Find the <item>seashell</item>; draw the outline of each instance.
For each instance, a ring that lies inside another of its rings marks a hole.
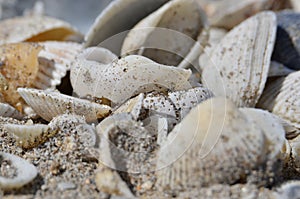
[[[142,93],[137,96],[131,99],[130,99],[123,104],[119,107],[113,112],[114,114],[127,113],[131,113],[132,116],[134,120],[138,120],[139,117],[142,112],[144,98],[144,94]]]
[[[269,70],[270,60],[273,47],[275,41],[276,25],[276,15],[272,12],[262,12],[248,19],[230,31],[214,49],[209,58],[209,63],[200,63],[201,66],[204,66],[202,76],[202,83],[217,96],[225,96],[234,101],[237,106],[242,107],[254,107],[263,91]]]
[[[276,14],[277,18],[277,30],[276,41],[273,52],[272,59],[283,64],[288,67],[295,70],[300,70],[300,38],[299,34],[300,28],[300,13],[289,11],[283,11]]]
[[[121,55],[136,54],[142,55],[162,64],[175,66],[179,65],[179,67],[184,68],[190,63],[183,63],[183,59],[186,59],[192,62],[201,54],[203,48],[206,44],[208,38],[204,38],[207,34],[208,26],[204,12],[202,10],[194,0],[189,1],[181,0],[175,0],[167,3],[144,19],[131,29],[124,41],[122,48]],[[195,42],[199,39],[199,43]]]
[[[230,101],[224,98],[211,98],[201,103],[190,111],[188,115],[178,124],[174,128],[168,136],[167,140],[159,150],[157,156],[157,163],[156,167],[157,181],[156,186],[158,190],[163,189],[175,191],[176,190],[184,190],[193,187],[203,187],[203,185],[211,185],[217,183],[227,183],[231,184],[248,177],[246,171],[251,171],[265,163],[266,159],[266,142],[263,130],[244,114]]]
[[[59,42],[47,41],[49,42],[44,42],[38,43],[44,47],[39,54],[39,69],[36,80],[34,83],[34,87],[38,89],[43,89],[43,90],[51,88],[55,90],[55,87],[61,83],[61,79],[65,76],[67,72],[70,68],[71,62],[74,61],[76,55],[78,54],[82,47],[82,45],[80,44],[69,42]]]
[[[217,1],[209,0],[197,0],[197,1],[205,11],[208,16],[209,21],[211,25],[215,27],[219,27],[227,29],[231,29],[249,17],[264,10],[278,10],[283,9],[291,7],[290,6],[289,2],[284,0],[246,0],[242,1],[236,0],[221,0]]]
[[[291,140],[288,140],[289,144],[291,148],[290,150],[291,152],[291,156],[293,164],[292,164],[295,169],[299,172],[300,172],[300,136],[297,136],[297,137]]]
[[[107,48],[112,51],[119,56],[121,47],[123,41],[126,36],[128,30],[132,28],[136,23],[161,6],[169,0],[157,0],[153,1],[145,0],[117,0],[110,3],[101,13],[96,19],[94,23],[90,28],[88,32],[85,37],[85,47],[95,46],[99,46]]]
[[[20,119],[24,116],[22,114],[13,107],[8,104],[2,103],[0,103],[0,116],[5,117],[11,117],[16,119]]]
[[[26,88],[19,88],[18,91],[19,93],[29,106],[33,108],[33,110],[45,120],[49,121],[56,116],[66,113],[71,113],[85,116],[87,122],[91,122],[97,120],[98,118],[102,118],[106,116],[110,113],[111,109],[109,106],[93,103],[89,101],[72,97],[70,96],[64,95],[57,92],[46,91],[34,89]]]
[[[275,61],[271,61],[270,68],[269,70],[268,77],[272,77],[285,76],[293,72],[295,72],[295,70],[293,70],[287,67],[280,63]]]
[[[22,112],[24,104],[21,97],[17,92],[17,87],[28,87],[32,86],[37,76],[39,68],[38,59],[38,53],[41,51],[42,47],[36,44],[26,43],[19,43],[15,44],[7,44],[0,46],[0,66],[1,64],[0,72],[3,78],[1,78],[1,82],[5,81],[1,85],[1,93],[4,101],[15,107],[18,111]],[[23,53],[27,51],[29,53]]]
[[[81,34],[71,27],[71,25],[61,20],[49,17],[36,15],[34,16],[27,16],[17,17],[9,19],[4,20],[0,22],[0,44],[9,43],[15,43],[24,41],[33,42],[46,41],[50,40],[63,41],[78,37],[79,39],[81,36]]]
[[[168,89],[172,91],[186,89],[190,87],[188,80],[191,74],[191,71],[177,68],[175,67],[163,65],[156,63],[149,59],[142,56],[132,55],[105,65],[91,60],[85,61],[85,60],[74,63],[74,65],[71,70],[71,82],[75,93],[80,97],[91,96],[99,98],[105,98],[110,100],[114,106],[119,105],[131,97],[143,92],[158,91]]]
[[[19,146],[23,148],[28,149],[33,148],[45,142],[56,134],[58,130],[57,128],[51,128],[50,126],[41,124],[29,125],[6,124],[5,124],[4,126],[7,131],[16,138],[16,141]]]
[[[277,115],[291,124],[300,130],[300,98],[299,94],[300,76],[300,71],[289,74],[287,77],[281,77],[267,84],[262,96],[261,97],[257,106],[261,108],[266,109]]]
[[[224,38],[228,31],[225,29],[213,27],[210,27],[209,32],[209,38],[208,43],[210,47],[211,45],[211,48],[216,45]]]
[[[30,182],[37,176],[38,172],[36,167],[25,160],[17,156],[8,153],[0,152],[0,167],[1,167],[6,164],[8,164],[10,169],[14,169],[15,170],[13,173],[14,176],[10,176],[13,174],[8,174],[12,171],[8,171],[3,173],[1,171],[0,182],[0,188],[4,190],[16,188],[19,188],[29,183]]]

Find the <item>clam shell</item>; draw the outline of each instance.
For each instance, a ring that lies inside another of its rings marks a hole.
[[[2,103],[0,103],[0,116],[5,117],[11,117],[16,119],[20,119],[24,116],[22,114],[13,107],[8,104]]]
[[[81,37],[81,35],[67,23],[58,19],[53,18],[44,16],[40,16],[36,15],[37,16],[27,16],[17,17],[9,19],[4,20],[0,22],[0,44],[9,43],[15,43],[25,41],[33,42],[42,41],[52,40],[63,41],[75,36]]]
[[[71,62],[74,61],[76,55],[78,54],[82,47],[82,45],[80,44],[69,42],[55,42],[52,41],[48,42],[38,43],[43,46],[43,50],[39,54],[39,69],[36,80],[33,86],[38,89],[43,89],[43,90],[51,88],[53,89],[61,83],[61,79],[65,76],[67,72],[70,68]]]
[[[226,96],[235,102],[237,106],[254,107],[263,91],[268,73],[272,51],[274,45],[276,32],[276,15],[272,12],[262,12],[248,19],[230,31],[214,49],[209,58],[208,63],[200,64],[203,68],[202,79],[203,84],[217,96]]]
[[[274,81],[268,83],[261,97],[257,106],[266,109],[279,116],[283,119],[288,121],[297,128],[300,129],[300,97],[299,93],[300,83],[300,71],[294,72],[285,77],[278,78]]]
[[[88,60],[87,61],[83,60],[75,63],[71,70],[71,81],[74,91],[78,96],[83,97],[90,95],[91,96],[99,98],[105,98],[111,100],[113,105],[119,105],[131,97],[143,92],[156,91],[168,89],[173,91],[186,89],[190,87],[188,80],[191,74],[190,70],[179,69],[175,67],[158,64],[149,59],[142,56],[132,55],[115,61],[109,64],[103,64]]]
[[[96,19],[94,23],[90,28],[88,32],[85,37],[85,47],[95,46],[99,46],[107,48],[115,53],[119,56],[122,43],[126,35],[128,30],[132,28],[137,22],[164,4],[167,0],[157,0],[153,1],[145,0],[117,0],[110,3],[110,5],[106,7]]]
[[[167,140],[159,150],[157,156],[157,180],[156,187],[159,189],[182,190],[193,187],[200,187],[217,183],[227,183],[231,184],[239,180],[244,180],[247,176],[246,170],[249,171],[258,167],[266,161],[266,142],[263,130],[244,114],[230,101],[223,98],[213,98],[207,100],[191,110],[189,114],[176,126],[168,136]]]
[[[23,148],[28,149],[33,148],[47,141],[48,139],[56,134],[58,129],[52,128],[47,125],[40,124],[30,125],[21,125],[11,124],[8,124],[4,125],[5,129],[16,138],[17,144]]]
[[[293,72],[295,72],[295,70],[293,70],[287,67],[280,63],[275,61],[271,61],[270,68],[269,70],[268,77],[272,77],[285,76]]]
[[[46,91],[34,89],[26,88],[19,88],[18,91],[19,93],[29,106],[32,107],[35,112],[45,120],[49,121],[56,116],[66,113],[72,113],[85,116],[87,122],[91,122],[97,120],[98,118],[102,118],[106,116],[110,113],[111,108],[109,106],[93,103],[89,101],[72,97],[70,96],[64,95],[57,92]]]
[[[295,70],[299,70],[300,68],[300,13],[289,11],[283,11],[278,13],[277,14],[277,29],[276,42],[274,47],[274,51],[272,57],[272,59],[283,64],[288,67]]]
[[[10,177],[0,176],[0,188],[4,190],[15,188],[19,188],[29,183],[30,182],[37,176],[38,172],[36,167],[25,160],[17,156],[8,153],[0,152],[0,165],[1,165],[5,162],[9,162],[11,166],[11,167],[16,169],[16,176],[11,178]]]
[[[138,23],[128,34],[123,43],[121,54],[122,56],[130,54],[139,54],[149,58],[159,63],[169,65],[175,65],[173,66],[181,65],[183,58],[190,57],[187,59],[192,62],[199,56],[203,48],[204,42],[194,43],[207,28],[207,22],[204,13],[194,0],[189,1],[181,0],[175,0],[169,2]],[[196,48],[193,48],[194,44]]]

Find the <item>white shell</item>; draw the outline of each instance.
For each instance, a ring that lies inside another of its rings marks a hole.
[[[55,135],[56,134],[58,129],[53,129],[47,125],[40,124],[30,125],[5,124],[4,126],[7,131],[15,137],[18,145],[26,149],[35,147],[45,142],[49,138]]]
[[[45,48],[39,53],[39,69],[36,80],[33,85],[36,89],[45,89],[54,88],[61,83],[61,79],[66,75],[67,70],[70,70],[70,66],[72,61],[74,61],[76,55],[78,54],[82,47],[82,45],[80,44],[68,42],[46,42],[38,43]]]
[[[275,61],[271,61],[270,69],[269,70],[268,77],[270,77],[285,76],[293,72],[295,72],[295,70],[293,70],[287,67],[280,63]]]
[[[37,41],[54,40],[58,40],[62,41],[67,39],[76,35],[76,36],[81,37],[79,33],[71,27],[71,25],[65,22],[58,19],[53,18],[44,16],[39,16],[27,16],[17,17],[9,19],[4,20],[0,22],[0,44],[9,43],[15,43],[25,41],[31,41],[35,42]],[[54,35],[54,33],[52,33],[56,31],[60,32]]]
[[[230,31],[214,49],[211,54],[209,64],[199,64],[204,67],[202,75],[202,83],[217,96],[225,96],[234,101],[237,106],[245,107],[254,107],[263,91],[269,70],[270,61],[275,40],[276,32],[276,15],[272,12],[263,12],[248,19]]]
[[[17,156],[10,154],[2,152],[0,152],[0,155],[1,159],[0,164],[3,164],[3,161],[9,161],[11,166],[15,168],[17,173],[15,178],[8,178],[1,176],[0,177],[0,188],[6,190],[6,189],[19,188],[29,183],[30,182],[37,176],[38,172],[36,167],[25,160]]]
[[[13,107],[8,104],[2,103],[0,103],[0,116],[5,117],[11,117],[16,119],[20,119],[24,116],[22,114]]]
[[[279,116],[283,119],[288,121],[297,128],[300,129],[300,92],[299,87],[300,89],[300,71],[294,72],[285,77],[281,77],[272,82],[268,83],[258,104],[259,107],[266,109]]]
[[[85,37],[85,47],[96,46],[106,47],[110,50],[119,55],[121,47],[123,41],[126,36],[128,30],[132,28],[139,20],[145,17],[152,12],[169,0],[157,0],[153,1],[145,0],[116,0],[106,7],[96,19],[94,23],[90,28],[88,32]]]
[[[49,92],[35,89],[25,88],[19,88],[18,91],[19,93],[29,106],[31,106],[37,114],[41,116],[45,120],[49,121],[56,116],[66,113],[72,113],[85,116],[86,122],[91,122],[97,120],[98,118],[102,118],[106,116],[110,113],[111,108],[108,106],[90,102],[91,101],[84,100],[61,94],[57,92]]]
[[[199,187],[203,185],[210,185],[216,183],[233,183],[240,179],[242,176],[247,177],[245,171],[254,169],[265,162],[265,138],[262,129],[250,120],[231,102],[223,98],[213,98],[207,100],[191,110],[189,114],[178,124],[168,136],[167,140],[158,152],[157,163],[157,188],[167,188],[173,190],[178,190],[190,187]]]
[[[174,0],[168,2],[156,11],[141,21],[134,27],[130,31],[124,41],[121,53],[122,56],[130,54],[139,54],[149,58],[159,63],[169,65],[175,65],[173,66],[181,65],[180,67],[184,68],[190,63],[180,64],[183,58],[187,58],[192,63],[201,53],[205,44],[205,40],[200,42],[200,35],[207,30],[207,23],[206,18],[204,13],[197,3],[193,0],[185,1],[187,0]],[[199,43],[195,43],[198,39],[199,35]]]
[[[139,117],[141,113],[143,107],[144,95],[143,93],[142,93],[137,96],[131,99],[130,99],[123,104],[114,111],[113,112],[114,114],[127,113],[131,113],[132,116],[134,120],[138,120]]]
[[[176,90],[182,90],[190,87],[188,80],[191,74],[191,70],[185,70],[170,66],[162,65],[154,62],[147,58],[141,56],[131,55],[106,65],[92,61],[80,61],[75,63],[71,70],[71,82],[75,93],[80,97],[91,96],[99,98],[106,98],[112,101],[113,105],[119,105],[131,97],[140,93],[156,90],[158,91],[163,89]]]

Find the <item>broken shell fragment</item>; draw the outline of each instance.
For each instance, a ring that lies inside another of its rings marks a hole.
[[[60,41],[64,41],[72,38],[73,37],[81,37],[81,34],[72,28],[71,25],[65,22],[58,19],[53,18],[44,16],[23,16],[4,20],[0,22],[0,44],[11,43],[24,42],[22,41],[35,42],[53,40]]]
[[[94,23],[90,28],[88,32],[85,37],[85,47],[95,46],[99,46],[107,48],[112,51],[118,55],[120,54],[121,46],[123,41],[126,36],[127,32],[123,32],[129,30],[140,20],[164,4],[167,0],[157,0],[153,1],[145,0],[117,0],[112,2],[111,2],[109,6],[104,9],[101,13],[96,19]]]
[[[37,176],[38,172],[36,167],[25,160],[17,156],[8,153],[0,152],[0,165],[1,169],[0,180],[0,188],[6,190],[8,189],[19,188],[29,183],[30,182]],[[9,171],[4,172],[8,169],[7,168],[12,169],[16,170],[11,174],[9,174],[13,172]],[[3,172],[2,168],[6,165],[9,165]]]
[[[200,64],[203,68],[202,79],[203,84],[217,96],[225,96],[234,101],[237,106],[242,107],[254,107],[262,93],[267,79],[276,33],[276,15],[272,12],[262,12],[246,20],[229,32],[213,50],[209,58],[208,63]]]
[[[86,62],[78,62],[71,68],[71,82],[75,93],[80,97],[91,96],[99,98],[105,98],[110,100],[114,106],[121,104],[131,97],[143,92],[167,90],[171,90],[171,91],[187,89],[190,87],[188,80],[191,74],[191,70],[180,69],[175,67],[158,64],[149,59],[142,56],[132,55],[120,59],[106,65],[95,62],[87,62],[90,64],[82,64]]]
[[[156,186],[158,189],[175,190],[184,190],[190,187],[201,187],[204,185],[211,185],[217,183],[227,183],[231,184],[239,180],[246,180],[248,171],[254,170],[266,162],[266,142],[263,130],[239,110],[231,101],[224,98],[211,98],[201,103],[190,111],[186,117],[178,124],[174,128],[167,138],[167,140],[159,150],[157,156],[157,163],[156,167],[157,175],[157,181]]]
[[[71,113],[85,116],[87,122],[91,122],[104,117],[110,113],[111,109],[109,106],[99,104],[91,102],[87,100],[80,99],[65,95],[58,93],[60,92],[46,91],[41,90],[26,88],[19,88],[18,91],[19,93],[29,106],[32,107],[35,112],[45,120],[49,121],[56,116],[66,113]]]
[[[200,38],[200,37],[205,35],[207,37],[207,33],[204,33],[208,27],[205,15],[204,13],[197,3],[193,0],[188,1],[184,0],[173,0],[175,1],[170,1],[138,23],[136,26],[131,29],[124,41],[121,54],[123,56],[130,54],[137,54],[142,55],[162,64],[177,66],[181,64],[180,68],[187,68],[180,63],[185,59],[188,59],[191,63],[199,56],[206,44],[208,38]],[[199,44],[196,42],[199,36]]]
[[[41,144],[42,144],[57,133],[58,129],[51,128],[50,126],[41,124],[29,125],[5,124],[4,126],[7,131],[16,138],[17,144],[23,148],[28,149],[33,148]]]
[[[13,107],[8,104],[2,103],[0,103],[0,116],[5,117],[11,117],[16,119],[20,119],[24,116],[22,114]]]

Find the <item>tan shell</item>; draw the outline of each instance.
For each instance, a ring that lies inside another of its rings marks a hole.
[[[263,12],[248,19],[230,31],[214,49],[209,58],[208,63],[200,64],[203,68],[202,79],[203,84],[217,96],[225,96],[234,101],[237,106],[244,107],[254,107],[263,91],[269,70],[270,61],[275,40],[276,32],[276,15],[272,12]]]
[[[91,122],[97,120],[98,118],[102,118],[106,116],[110,113],[111,108],[109,106],[93,103],[87,100],[80,99],[58,93],[59,92],[46,91],[34,89],[26,88],[19,88],[18,91],[19,93],[30,107],[32,107],[35,112],[45,120],[49,121],[56,116],[66,113],[72,113],[85,116],[87,122]]]
[[[112,105],[119,105],[121,104],[131,97],[143,92],[147,92],[155,90],[164,90],[168,89],[172,91],[186,89],[190,87],[188,80],[191,74],[190,70],[179,69],[175,67],[158,64],[149,59],[142,56],[131,55],[108,64],[102,64],[98,62],[89,60],[82,60],[75,63],[71,70],[71,82],[75,93],[80,97],[91,96],[99,98],[106,98],[112,101]]]
[[[23,148],[28,149],[33,148],[45,142],[51,137],[55,135],[57,133],[58,129],[51,128],[50,126],[41,124],[29,125],[28,125],[27,125],[6,124],[4,126],[7,131],[16,138],[16,140],[17,144]]]
[[[0,103],[0,116],[5,117],[11,117],[16,119],[20,119],[24,116],[22,114],[13,107],[8,104],[2,103]]]
[[[67,23],[58,19],[53,18],[44,16],[40,16],[36,15],[37,16],[27,16],[17,17],[9,19],[4,20],[0,22],[0,44],[9,43],[15,43],[25,41],[32,42],[45,41],[50,40],[63,41],[67,40],[72,37],[76,37],[76,36],[80,37],[82,36]]]
[[[8,163],[12,166],[9,168],[15,168],[16,170],[16,176],[12,178],[2,176],[1,174],[0,179],[0,187],[2,190],[6,190],[15,188],[19,188],[27,184],[33,180],[37,175],[38,171],[36,167],[25,160],[17,156],[8,153],[0,152],[1,165],[5,162],[10,162]]]
[[[107,48],[115,53],[119,56],[121,47],[123,41],[126,36],[128,30],[129,30],[140,20],[164,4],[167,0],[157,0],[153,1],[145,0],[117,0],[110,3],[100,14],[96,19],[94,23],[90,28],[88,32],[85,37],[85,47],[95,46],[99,46]]]
[[[77,43],[67,42],[59,42],[47,41],[49,42],[44,42],[38,43],[44,47],[39,54],[39,69],[36,80],[34,83],[34,87],[38,89],[45,89],[54,88],[61,83],[61,79],[65,76],[67,71],[70,70],[71,63],[75,58],[81,49],[82,45]]]
[[[194,0],[187,1],[185,0],[175,0],[169,2],[138,23],[128,34],[124,41],[122,48],[121,55],[136,54],[142,55],[162,64],[178,66],[179,64],[181,68],[184,68],[195,60],[199,56],[207,42],[207,38],[202,41],[200,37],[205,32],[208,27],[205,15],[201,8],[197,4]],[[189,62],[181,63],[185,57]],[[199,36],[199,43],[195,43],[198,39]]]
[[[293,72],[286,77],[282,77],[275,80],[276,81],[271,81],[267,84],[262,96],[261,97],[257,107],[260,107],[266,109],[279,116],[283,119],[288,121],[297,128],[300,129],[300,90],[299,92],[300,84],[300,71],[296,72]]]
[[[234,104],[224,98],[213,98],[207,100],[191,110],[189,114],[178,124],[168,136],[167,140],[158,152],[157,163],[157,181],[156,188],[161,189],[180,190],[191,187],[200,187],[217,183],[233,183],[239,180],[244,180],[248,176],[245,172],[256,168],[260,165],[264,163],[266,159],[265,138],[263,131],[259,126],[249,120],[247,116],[238,110]]]

